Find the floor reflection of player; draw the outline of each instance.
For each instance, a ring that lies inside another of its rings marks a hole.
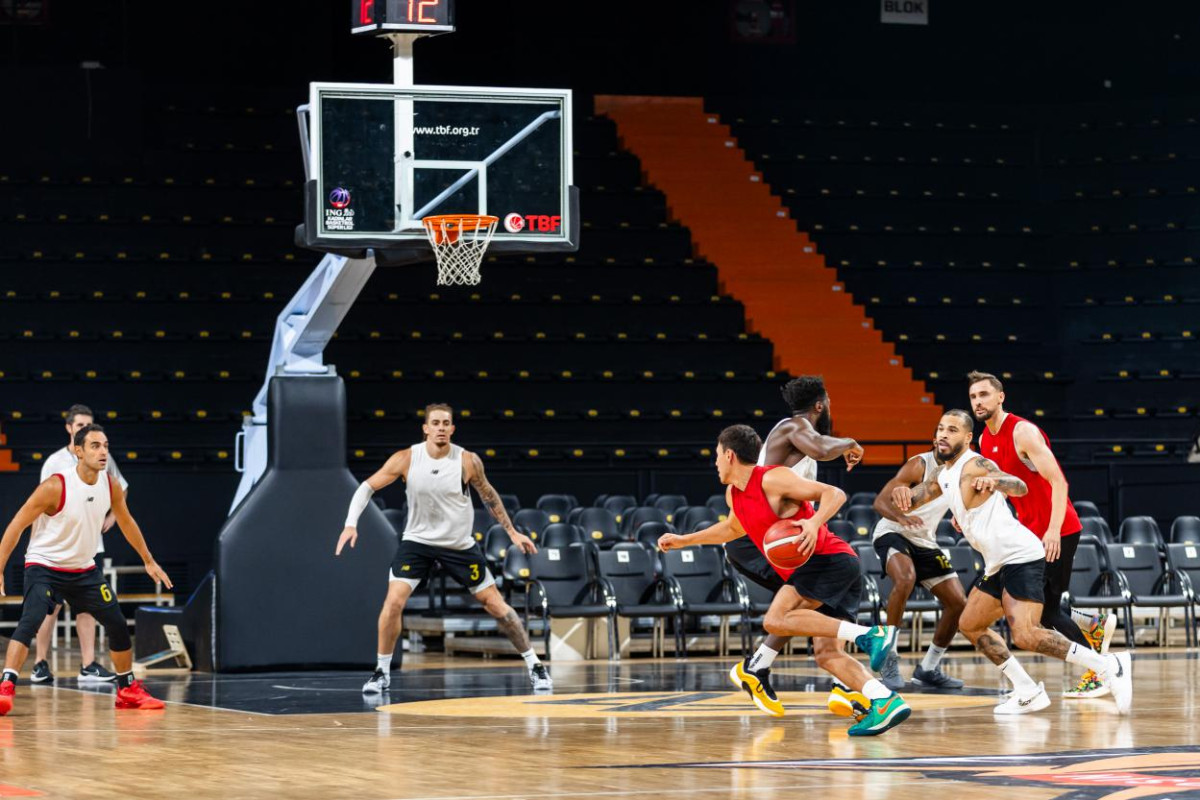
[[[801,478],[784,467],[754,465],[762,443],[757,433],[746,425],[734,425],[721,432],[717,442],[716,465],[721,483],[727,486],[728,518],[704,530],[687,535],[665,534],[658,541],[664,551],[695,545],[721,544],[746,535],[761,549],[766,531],[782,518],[792,520],[803,539],[802,552],[812,553],[807,562],[795,570],[776,569],[783,582],[763,620],[766,631],[780,636],[811,636],[818,666],[866,698],[869,706],[863,717],[848,730],[851,736],[875,736],[906,720],[911,712],[904,700],[873,677],[863,665],[845,652],[844,643],[850,640],[870,655],[872,669],[878,669],[894,644],[895,628],[857,625],[856,621],[861,594],[861,570],[858,558],[847,544],[829,532],[825,524],[845,502],[845,494],[839,488]],[[765,688],[757,675],[744,671],[739,663],[738,676],[758,703],[781,715],[784,711],[776,698],[764,698]],[[819,511],[812,504],[820,501]]]

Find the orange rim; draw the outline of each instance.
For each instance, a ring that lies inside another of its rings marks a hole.
[[[440,244],[444,242],[455,243],[459,238],[459,234],[463,231],[473,232],[483,229],[494,227],[499,221],[499,217],[488,215],[453,214],[423,217],[422,222],[434,244]]]

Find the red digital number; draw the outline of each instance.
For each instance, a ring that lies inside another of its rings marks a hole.
[[[440,3],[440,0],[409,0],[408,5],[408,22],[413,23],[418,23],[435,24],[437,21],[435,10],[433,17],[426,17],[426,8],[432,8],[436,9]]]
[[[374,21],[374,4],[375,0],[360,0],[359,9],[360,7],[360,24],[372,24]]]

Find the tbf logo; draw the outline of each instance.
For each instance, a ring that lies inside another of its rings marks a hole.
[[[559,231],[561,227],[561,215],[524,215],[514,212],[506,215],[504,219],[505,229],[510,233],[519,233],[527,228],[531,232],[547,233]]]

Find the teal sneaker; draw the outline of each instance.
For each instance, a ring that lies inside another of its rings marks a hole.
[[[898,634],[898,628],[891,626],[875,626],[866,633],[856,638],[855,643],[858,648],[869,654],[871,670],[878,673],[883,667],[889,656],[893,652]]]
[[[872,701],[870,708],[865,716],[856,724],[848,729],[848,736],[872,736],[881,734],[905,721],[911,714],[911,709],[900,695],[894,693],[888,697]]]

